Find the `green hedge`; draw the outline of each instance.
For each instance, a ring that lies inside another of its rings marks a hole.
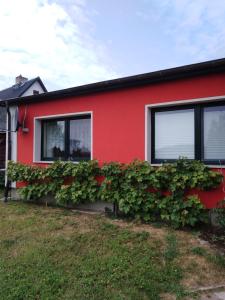
[[[222,180],[222,174],[211,170],[199,161],[190,161],[185,159],[181,159],[173,164],[166,164],[159,167],[153,167],[144,161],[134,161],[129,164],[123,164],[115,162],[107,163],[100,167],[97,161],[81,162],[77,164],[70,162],[62,162],[58,161],[45,168],[24,165],[17,163],[9,162],[8,176],[14,181],[22,181],[28,184],[20,190],[23,199],[36,201],[45,195],[52,194],[55,198],[58,205],[64,205],[93,202],[100,200],[115,203],[123,214],[146,221],[163,220],[177,228],[188,225],[193,226],[197,223],[206,220],[206,210],[197,195],[187,196],[188,191],[193,189],[208,190],[218,187]]]

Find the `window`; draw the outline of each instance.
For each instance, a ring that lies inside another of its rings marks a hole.
[[[210,107],[204,108],[204,159],[209,160],[213,160],[215,159],[220,160],[224,160],[225,158],[225,106],[219,106],[217,107]]]
[[[65,159],[65,121],[58,121],[53,120],[49,121],[44,121],[43,124],[43,158],[47,160],[56,159],[66,160]]]
[[[6,114],[7,116],[6,108],[4,107],[0,107],[0,132],[3,131],[7,130],[6,129]]]
[[[174,161],[180,157],[185,157],[189,159],[195,159],[203,161],[208,164],[225,164],[225,103],[201,104],[166,108],[152,109],[151,120],[152,135],[151,142],[151,159],[152,163],[157,163]]]
[[[79,119],[71,120],[70,122],[69,133],[69,155],[71,160],[79,160],[83,159],[87,160],[90,159],[91,140],[90,129],[90,117],[89,119],[85,118],[87,119]]]
[[[179,110],[173,111],[155,112],[155,159],[178,159],[180,155],[192,159],[194,158],[194,112],[193,108],[188,110]]]
[[[92,116],[88,115],[69,118],[60,119],[42,120],[42,131],[41,160],[45,161],[60,160],[67,160],[76,161],[87,160],[91,159],[91,117]]]

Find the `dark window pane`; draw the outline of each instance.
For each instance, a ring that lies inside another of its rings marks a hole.
[[[70,122],[70,150],[69,148],[70,154],[70,159],[73,160],[79,161],[80,160],[87,160],[91,158],[91,122],[90,118],[86,119],[82,119],[72,120]]]
[[[6,134],[4,133],[0,133],[0,169],[4,169],[5,167],[5,156],[6,152],[5,154],[6,148]],[[0,174],[1,176],[1,172]]]
[[[204,108],[204,159],[209,160],[224,160],[225,158],[225,106],[215,106],[217,107],[212,107]]]
[[[51,159],[65,159],[65,122],[63,121],[51,121],[49,122],[44,122],[43,137],[43,154],[44,158]]]
[[[0,107],[0,132],[2,129],[2,131],[6,130],[6,115],[7,115],[5,107]]]

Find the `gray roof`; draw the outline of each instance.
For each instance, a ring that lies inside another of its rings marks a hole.
[[[44,85],[40,78],[41,77],[36,77],[36,78],[29,80],[23,83],[16,84],[6,89],[0,91],[0,100],[4,100],[21,97],[26,91],[29,87],[31,87],[34,82],[38,81],[39,83],[42,87],[45,93],[47,90]]]

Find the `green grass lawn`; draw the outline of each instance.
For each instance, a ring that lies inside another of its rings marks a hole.
[[[11,299],[20,300],[25,299],[77,299],[81,300],[100,299],[174,299],[185,298],[187,290],[199,286],[225,282],[225,258],[217,253],[208,246],[200,246],[197,237],[197,233],[193,234],[164,228],[159,228],[146,225],[138,225],[121,221],[111,220],[99,215],[87,215],[61,209],[44,207],[12,202],[7,204],[0,203],[0,300]]]

